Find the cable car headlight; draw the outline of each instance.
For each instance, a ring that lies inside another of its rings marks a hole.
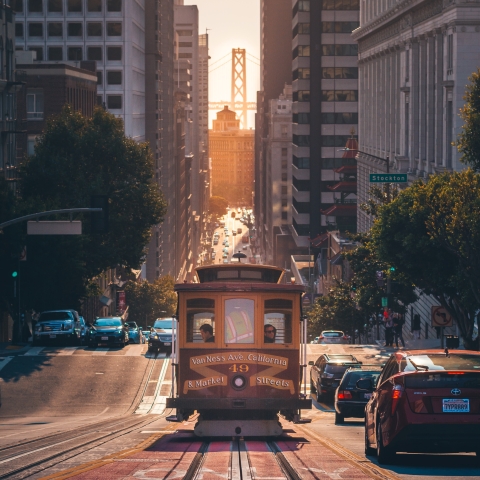
[[[231,383],[232,387],[237,390],[243,390],[247,385],[247,381],[244,376],[239,375],[237,375],[233,377]]]

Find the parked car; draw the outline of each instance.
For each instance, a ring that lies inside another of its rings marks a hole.
[[[148,343],[149,338],[150,334],[150,330],[142,330],[142,334],[144,339],[144,343]]]
[[[353,367],[346,370],[335,393],[335,399],[334,403],[335,413],[335,424],[339,424],[343,423],[345,417],[365,418],[365,406],[370,398],[375,387],[382,368],[381,366],[366,366],[362,365]],[[361,389],[357,387],[357,381],[363,379],[372,379],[370,387]]]
[[[127,320],[126,325],[128,327],[129,343],[133,343],[140,344],[144,343],[142,331],[134,321],[128,321]]]
[[[326,330],[321,332],[317,342],[319,344],[349,344],[349,336],[345,335],[343,331],[330,330]]]
[[[83,316],[79,316],[80,326],[80,333],[81,343],[82,345],[86,344],[86,342],[88,334],[88,325],[87,325]]]
[[[151,330],[148,343],[148,351],[151,352],[155,351],[157,352],[162,350],[167,351],[171,351],[173,334],[173,318],[164,318],[156,320]]]
[[[318,344],[319,335],[318,337],[317,335],[314,339],[314,340],[311,341],[312,344]]]
[[[32,341],[33,346],[48,343],[58,343],[79,345],[81,341],[81,324],[78,312],[72,309],[66,309],[64,310],[53,310],[41,312],[35,326]]]
[[[346,354],[322,354],[317,358],[316,362],[309,362],[309,365],[312,365],[310,371],[310,378],[311,392],[316,393],[317,401],[329,396],[331,399],[342,378],[345,371],[349,368],[356,365],[363,364],[352,355]]]
[[[379,463],[386,464],[394,462],[396,451],[421,453],[426,452],[445,453],[474,452],[480,458],[480,352],[460,350],[453,352],[446,350],[403,351],[392,354],[382,371],[372,395],[365,409],[365,453],[370,456],[376,453]],[[371,389],[373,383],[370,378],[356,382],[359,388]]]
[[[127,325],[123,321],[121,317],[102,317],[95,320],[89,331],[89,346],[95,348],[101,344],[112,346],[118,345],[124,347],[129,341],[129,330]]]

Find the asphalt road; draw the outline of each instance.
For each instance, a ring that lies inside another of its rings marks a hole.
[[[116,350],[76,349],[73,354],[63,348],[61,354],[49,348],[39,354],[13,354],[0,370],[3,406],[0,410],[0,447],[27,439],[43,436],[131,413],[142,398],[147,398],[158,391],[160,395],[168,395],[169,370],[161,377],[163,360],[153,361],[145,355],[146,346],[134,346]],[[437,480],[471,478],[480,478],[480,467],[476,465],[476,458],[470,454],[458,455],[426,455],[399,453],[397,464],[383,468],[405,480]],[[345,425],[335,425],[332,404],[319,404],[315,400],[313,411],[304,411],[304,417],[311,418],[312,422],[303,426],[315,435],[336,443],[352,452],[362,461],[376,462],[375,457],[364,457],[363,422],[359,419],[346,419]],[[152,435],[171,427],[164,418],[152,415],[152,424],[106,443],[99,447],[72,458],[30,478],[37,478],[88,462],[127,448],[132,448]],[[357,345],[335,346],[307,345],[308,360],[315,360],[322,352],[337,353],[352,353],[365,363],[383,363],[391,352],[377,346],[361,346]],[[160,385],[160,379],[164,377],[165,385]],[[304,388],[309,392],[309,381]],[[148,371],[153,374],[147,378]]]

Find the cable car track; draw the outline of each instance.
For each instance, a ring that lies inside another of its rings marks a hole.
[[[231,441],[229,466],[226,478],[229,480],[248,480],[257,478],[254,466],[252,464],[247,447],[243,438],[236,438]],[[184,476],[184,480],[198,480],[209,473],[208,469],[204,468],[209,452],[211,442],[206,441],[202,443],[198,451]],[[302,478],[296,471],[283,454],[281,450],[274,441],[265,441],[266,448],[274,457],[286,480],[301,480]]]
[[[142,415],[141,417],[131,415],[132,411],[144,396],[156,364],[157,356],[151,358],[145,370],[148,370],[137,393],[136,398],[129,410],[130,413],[122,417],[112,418],[71,430],[0,447],[0,479],[9,478],[24,478],[44,470],[73,457],[93,449],[115,438],[119,437],[146,426],[158,420],[163,415],[146,417]],[[14,461],[13,465],[9,466]]]

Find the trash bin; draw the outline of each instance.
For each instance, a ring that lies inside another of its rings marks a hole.
[[[459,337],[454,335],[445,335],[446,345],[446,347],[450,349],[454,349],[459,347]]]

